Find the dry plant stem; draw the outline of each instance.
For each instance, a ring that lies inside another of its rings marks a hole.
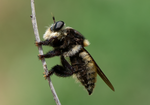
[[[37,42],[40,42],[40,39],[38,30],[37,23],[36,19],[35,12],[34,0],[31,0],[31,7],[32,13],[31,18],[34,32],[35,36]],[[57,95],[54,88],[50,78],[47,78],[50,88],[53,94],[54,99],[57,105],[61,105],[61,104]],[[47,68],[45,59],[40,60],[42,61],[43,67],[46,75],[48,75],[48,69]],[[39,54],[42,55],[43,55],[43,51],[42,46],[38,46]]]

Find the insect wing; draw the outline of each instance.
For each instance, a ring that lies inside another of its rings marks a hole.
[[[90,56],[95,64],[96,68],[97,68],[97,72],[99,75],[108,86],[114,91],[115,91],[113,85],[111,83],[102,71],[97,64],[93,58],[88,52],[86,49],[84,49]]]

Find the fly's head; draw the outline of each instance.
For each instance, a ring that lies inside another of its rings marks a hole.
[[[53,24],[52,25],[50,28],[51,31],[54,32],[59,32],[64,26],[64,22],[63,21],[59,21]]]
[[[47,40],[52,39],[50,38],[56,37],[61,40],[67,35],[65,30],[64,27],[65,25],[63,21],[59,21],[55,22],[55,20],[53,17],[54,22],[46,31],[44,35],[43,36],[44,39]]]

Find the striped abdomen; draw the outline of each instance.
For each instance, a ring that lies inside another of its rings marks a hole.
[[[71,63],[75,70],[76,71],[77,71],[76,75],[78,80],[82,83],[87,90],[89,94],[89,96],[92,92],[94,87],[95,87],[96,77],[97,76],[96,67],[94,62],[88,53],[89,52],[87,52],[83,50],[81,51],[74,56],[72,57],[70,57]]]

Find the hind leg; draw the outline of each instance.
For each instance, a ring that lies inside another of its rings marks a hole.
[[[57,65],[52,68],[49,72],[49,74],[45,77],[48,77],[52,75],[53,73],[57,75],[58,76],[63,77],[67,77],[72,76],[74,72],[74,68],[68,63],[64,57],[65,56],[61,56],[61,62],[63,66]]]
[[[71,71],[72,73],[73,74],[75,70],[74,69],[68,62],[64,57],[64,56],[61,55],[61,62],[64,68],[66,68],[66,69]]]
[[[58,76],[63,77],[68,77],[73,75],[73,72],[71,70],[67,69],[62,66],[58,65],[55,66],[50,70],[48,75],[45,77],[48,77],[52,75],[53,73]]]

